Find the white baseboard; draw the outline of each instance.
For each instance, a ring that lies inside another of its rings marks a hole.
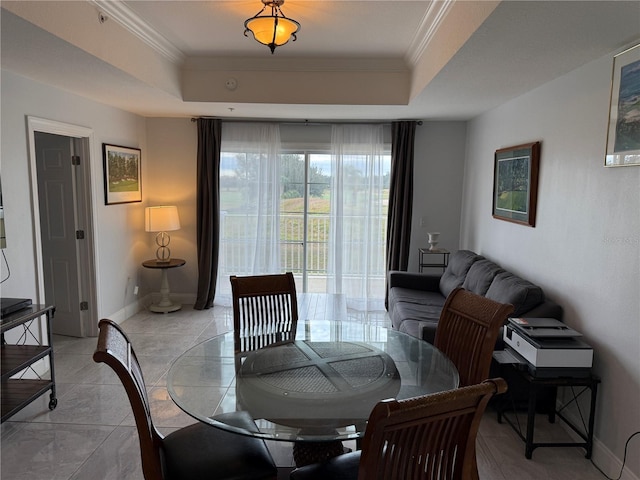
[[[108,318],[119,324],[123,322],[130,317],[141,311],[146,310],[153,303],[158,303],[160,300],[160,293],[151,293],[125,306],[121,309],[109,315]],[[192,306],[195,304],[196,298],[196,294],[171,294],[171,299],[173,303]]]
[[[106,317],[118,324],[120,324],[133,315],[144,309],[145,302],[148,297],[148,295],[142,299],[138,299],[125,306],[121,309],[111,314]]]
[[[622,460],[614,454],[600,441],[594,437],[593,448],[593,462],[604,472],[611,478],[618,478],[622,467]],[[619,480],[640,480],[639,477],[629,470],[629,469],[626,465],[622,470],[622,474]],[[625,452],[621,452],[622,455]]]
[[[195,303],[197,295],[193,294],[184,294],[172,293],[170,296],[172,303],[177,304],[193,306]],[[144,308],[146,308],[153,303],[158,303],[161,298],[160,294],[156,292],[146,296],[144,300]]]
[[[610,478],[617,479],[622,468],[622,474],[619,480],[640,480],[640,477],[631,472],[627,466],[622,467],[622,457],[625,452],[619,452],[620,458],[615,454],[601,441],[594,435],[593,439],[592,460],[595,465]],[[567,431],[574,441],[579,442],[584,441],[564,422],[558,419],[557,422]],[[563,414],[567,419],[576,425],[581,425],[581,419],[573,412],[565,410]],[[633,441],[640,441],[639,439]]]

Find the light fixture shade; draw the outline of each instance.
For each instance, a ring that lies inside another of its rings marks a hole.
[[[284,2],[284,0],[261,0],[266,5],[257,15],[245,21],[245,37],[249,30],[253,35],[255,40],[262,44],[267,45],[273,54],[276,47],[286,44],[292,38],[296,41],[296,32],[300,29],[300,24],[296,21],[288,18],[281,12],[280,7]],[[271,15],[261,15],[268,6],[272,9]]]
[[[180,229],[180,224],[177,207],[175,206],[154,206],[154,207],[145,207],[145,231],[150,232],[174,231]]]

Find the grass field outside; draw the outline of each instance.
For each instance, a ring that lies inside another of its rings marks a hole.
[[[331,200],[328,188],[321,197],[311,197],[308,203],[305,236],[305,199],[300,197],[280,199],[279,221],[281,265],[283,271],[291,271],[299,274],[305,269],[309,275],[326,275],[331,222],[330,220]],[[252,252],[247,252],[248,245],[254,245],[253,237],[257,222],[257,207],[248,206],[244,200],[246,196],[239,190],[225,189],[221,196],[222,205],[220,249],[225,261],[233,270],[235,262],[242,263],[245,256]],[[358,199],[352,197],[350,202],[345,202],[344,211],[345,224],[351,231],[353,237],[359,238],[371,248],[370,239],[365,238],[369,220],[358,212]],[[379,233],[378,237],[383,239],[380,245],[374,246],[376,252],[374,256],[375,262],[384,262],[386,230],[386,212],[388,201],[388,190],[385,190],[381,203],[378,223]],[[348,268],[359,269],[359,265],[344,265]]]

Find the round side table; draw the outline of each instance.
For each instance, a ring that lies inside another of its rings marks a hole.
[[[186,262],[185,259],[173,258],[166,262],[162,262],[155,259],[144,261],[141,265],[146,268],[157,269],[161,269],[162,275],[160,289],[161,298],[159,303],[150,305],[149,310],[153,312],[162,313],[170,313],[181,309],[181,304],[173,304],[170,299],[170,291],[167,272],[169,268],[175,268],[183,266]]]

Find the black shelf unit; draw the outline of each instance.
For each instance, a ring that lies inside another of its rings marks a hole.
[[[1,318],[0,323],[1,340],[0,351],[1,386],[1,422],[3,422],[46,392],[51,390],[49,405],[49,409],[53,410],[57,405],[52,341],[51,322],[55,310],[54,306],[33,305]],[[50,365],[50,378],[10,378],[16,374],[30,367],[39,360],[48,356]],[[46,316],[47,337],[46,341],[33,334],[29,328],[40,325],[41,316]],[[5,337],[5,332],[19,327],[23,329],[18,344],[7,344]],[[41,342],[37,345],[27,344],[28,338]]]

